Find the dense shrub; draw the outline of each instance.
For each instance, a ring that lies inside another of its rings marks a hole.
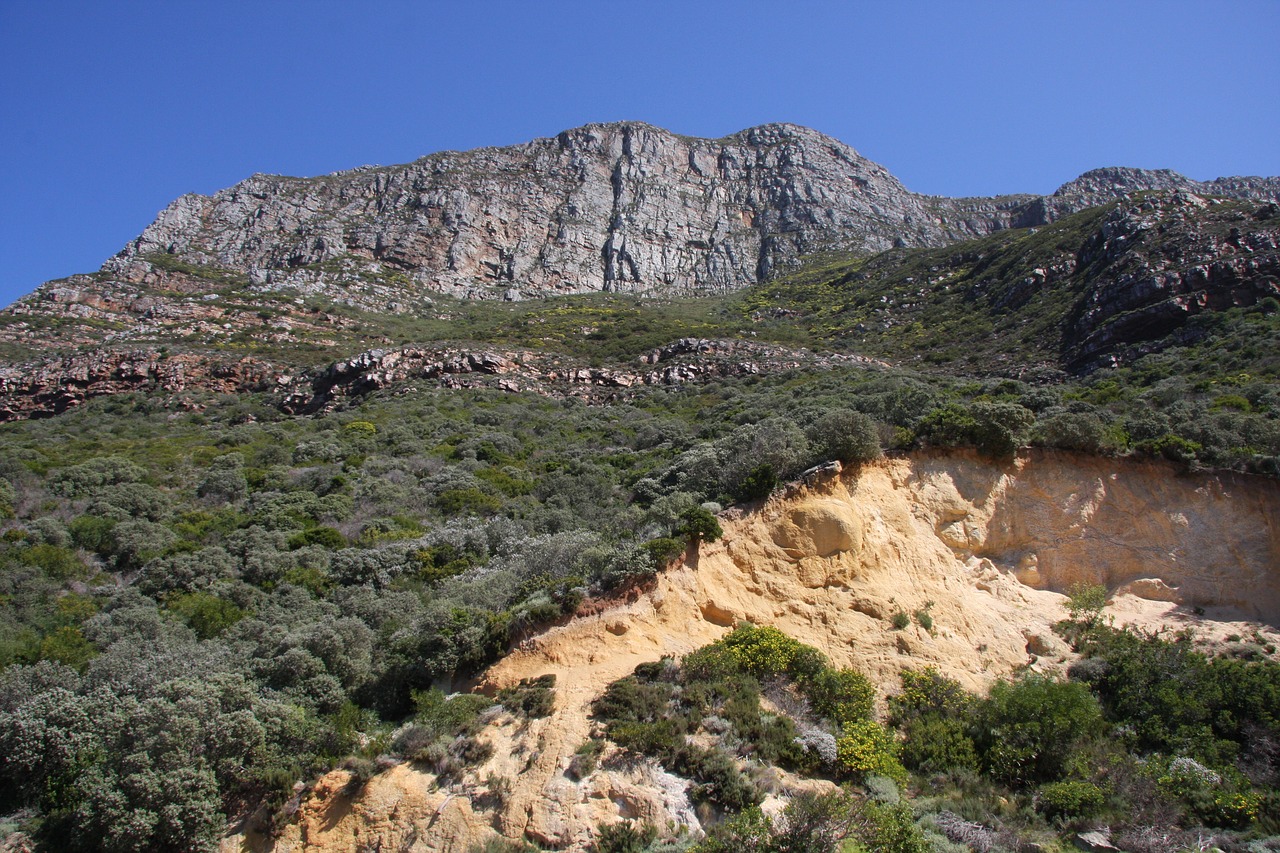
[[[848,722],[869,719],[874,705],[875,691],[869,680],[860,673],[850,669],[837,669],[826,667],[801,681],[801,688],[811,703],[815,713],[832,722],[838,729]]]
[[[1013,682],[998,682],[978,710],[979,720],[977,741],[984,768],[996,779],[1016,786],[1055,781],[1065,773],[1074,751],[1081,740],[1100,731],[1102,724],[1101,708],[1085,687],[1077,683],[1056,681],[1040,676],[1028,676]]]
[[[881,449],[878,426],[872,418],[861,412],[849,409],[834,409],[826,412],[817,418],[809,428],[807,432],[815,456],[822,460],[836,459],[846,462],[860,462],[878,458],[881,454]]]
[[[976,770],[979,764],[975,745],[967,730],[966,722],[953,717],[923,716],[911,720],[902,727],[904,738],[900,748],[902,762],[908,768],[920,774],[927,774]]]
[[[1106,793],[1100,788],[1091,782],[1079,780],[1070,780],[1042,785],[1036,794],[1036,808],[1049,818],[1086,818],[1094,816],[1101,810],[1106,800]]]
[[[723,531],[714,514],[704,507],[699,506],[690,508],[683,515],[677,532],[695,542],[705,541],[712,542],[717,540],[723,535]]]
[[[885,776],[904,786],[907,781],[907,774],[898,757],[898,746],[890,731],[878,723],[868,720],[856,720],[843,724],[843,736],[837,739],[837,759],[842,769],[858,780],[871,775]]]
[[[554,688],[556,679],[553,673],[532,679],[523,679],[515,686],[502,689],[497,694],[496,701],[512,713],[528,718],[541,718],[549,715],[554,710]]]

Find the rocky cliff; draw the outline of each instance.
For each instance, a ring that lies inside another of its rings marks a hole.
[[[517,146],[433,154],[405,166],[363,168],[310,179],[258,175],[210,197],[188,194],[175,201],[104,269],[117,274],[136,258],[168,253],[191,263],[216,265],[248,274],[259,286],[296,287],[324,277],[401,274],[422,288],[469,297],[617,291],[650,294],[725,292],[765,279],[805,254],[828,249],[874,252],[895,246],[936,246],[1014,226],[1039,225],[1093,204],[1144,189],[1181,189],[1269,200],[1280,198],[1280,179],[1236,178],[1201,184],[1172,173],[1113,168],[1088,173],[1047,198],[1020,195],[986,199],[950,199],[913,194],[886,170],[837,140],[792,124],[768,124],[715,140],[684,137],[640,122],[589,125]]]
[[[580,780],[566,770],[576,748],[593,735],[588,706],[608,683],[663,655],[680,656],[720,637],[738,620],[777,627],[828,654],[837,664],[865,671],[884,691],[894,689],[899,668],[930,665],[978,690],[1024,666],[1057,672],[1071,655],[1051,626],[1064,616],[1062,589],[1078,581],[1106,584],[1114,596],[1108,610],[1124,622],[1148,628],[1196,626],[1206,641],[1258,629],[1273,637],[1280,614],[1280,497],[1271,482],[1231,476],[1181,475],[1165,463],[1138,463],[1036,451],[1004,464],[961,453],[886,460],[793,488],[751,512],[736,511],[723,518],[725,537],[659,577],[653,587],[528,640],[491,669],[484,682],[491,689],[553,672],[559,686],[553,716],[525,722],[501,714],[482,735],[495,747],[493,759],[449,785],[410,765],[396,765],[353,795],[346,770],[325,776],[299,804],[297,817],[278,839],[230,837],[225,850],[334,851],[377,849],[463,851],[495,834],[559,849],[586,850],[596,826],[623,818],[700,829],[684,781],[647,762],[606,760]],[[779,773],[764,809],[776,809],[798,786],[818,784]],[[934,628],[892,628],[894,612],[930,611]]]

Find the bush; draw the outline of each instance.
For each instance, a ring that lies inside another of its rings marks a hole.
[[[554,696],[555,674],[550,674],[531,679],[522,679],[517,686],[500,689],[495,700],[511,713],[531,719],[549,716],[554,709]]]
[[[878,458],[881,454],[878,426],[872,418],[858,411],[847,409],[829,410],[818,418],[808,430],[808,436],[814,451],[821,461],[835,459],[847,462],[859,462]]]
[[[935,716],[914,718],[903,727],[904,740],[900,748],[902,761],[907,768],[922,774],[930,774],[978,769],[978,759],[973,739],[967,734],[965,722],[960,719]]]
[[[597,837],[591,849],[597,853],[643,853],[657,838],[657,830],[650,824],[637,824],[631,821],[624,820],[619,822],[600,827]]]
[[[779,486],[779,479],[771,465],[765,464],[753,469],[731,488],[734,499],[740,502],[745,502],[761,500],[769,496]]]
[[[1101,810],[1107,798],[1103,790],[1093,783],[1079,780],[1070,780],[1042,785],[1036,796],[1036,809],[1050,819],[1068,819],[1093,817]]]
[[[655,571],[661,571],[665,569],[673,562],[683,555],[685,546],[679,539],[663,537],[651,540],[643,546],[646,553],[649,557],[652,566]]]
[[[753,853],[757,851],[768,851],[772,849],[772,822],[758,807],[752,806],[710,827],[705,838],[689,849],[689,853]]]
[[[911,808],[905,802],[892,805],[868,802],[865,807],[868,820],[860,835],[869,848],[880,853],[929,853],[930,847],[921,830],[916,825]]]
[[[718,540],[723,535],[723,531],[715,515],[704,507],[698,506],[688,509],[682,516],[680,525],[676,533],[687,537],[695,543],[702,541],[713,542]]]
[[[919,670],[903,669],[900,673],[902,692],[889,698],[890,720],[897,725],[922,717],[966,718],[976,700],[957,681],[942,676],[935,667],[930,666]]]
[[[801,688],[811,703],[815,713],[839,727],[848,722],[870,719],[875,699],[875,690],[867,678],[854,670],[825,667],[814,676],[802,682]]]
[[[1038,425],[1036,431],[1036,442],[1045,446],[1094,453],[1099,453],[1108,449],[1106,426],[1096,414],[1089,412],[1063,412],[1052,416]]]
[[[566,772],[573,778],[579,780],[584,779],[594,771],[600,756],[604,748],[603,742],[597,739],[591,739],[584,743],[576,749]]]
[[[289,537],[287,545],[291,549],[296,550],[311,545],[317,545],[333,551],[347,546],[346,538],[335,528],[326,526],[318,526],[301,531]]]
[[[1105,586],[1078,582],[1068,588],[1068,600],[1067,607],[1071,620],[1086,628],[1092,628],[1100,623],[1102,611],[1108,602],[1108,591]]]
[[[725,649],[741,670],[759,678],[794,673],[795,666],[806,659],[803,645],[774,627],[738,626],[736,629],[716,643]]]
[[[200,639],[205,640],[218,636],[245,616],[245,612],[232,602],[205,592],[192,592],[177,596],[170,600],[167,606],[172,612],[181,617]]]
[[[453,738],[458,736],[475,734],[479,729],[479,716],[483,711],[492,706],[493,702],[485,696],[465,693],[447,697],[438,689],[421,691],[414,690],[411,695],[415,711],[414,721],[424,729],[432,740],[439,737]]]
[[[1034,413],[1018,404],[978,401],[967,407],[958,403],[949,403],[933,410],[921,422],[915,432],[928,443],[937,446],[973,446],[986,455],[999,458],[1010,456],[1027,440],[1031,426],[1035,423]]]
[[[695,803],[710,802],[733,813],[758,804],[763,800],[763,795],[749,779],[740,772],[732,758],[719,749],[706,750],[689,745],[676,753],[673,769],[678,773],[693,778],[697,782],[690,788],[690,797]]]
[[[858,720],[845,723],[843,727],[843,736],[837,740],[837,760],[843,770],[858,780],[870,775],[878,775],[890,778],[901,786],[905,786],[908,779],[907,772],[898,759],[898,748],[891,732],[878,723],[868,720]]]
[[[979,710],[979,736],[977,740],[984,766],[996,780],[1015,785],[1023,785],[1054,781],[1064,774],[1078,742],[1100,730],[1102,723],[1101,709],[1088,689],[1077,683],[1055,681],[1041,676],[1029,676],[1014,682],[998,682]]]

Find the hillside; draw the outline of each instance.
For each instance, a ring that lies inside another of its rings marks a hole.
[[[589,126],[510,148],[434,154],[413,163],[304,178],[257,176],[210,197],[183,196],[98,272],[49,283],[0,313],[0,835],[10,850],[467,850],[594,849],[607,853],[826,850],[1059,850],[1077,834],[1109,825],[1120,850],[1174,850],[1210,836],[1224,851],[1274,850],[1280,799],[1280,633],[1280,184],[1275,177],[1194,182],[1169,171],[1096,169],[1049,195],[955,200],[917,195],[847,146],[799,126],[769,125],[710,141],[623,122]]]

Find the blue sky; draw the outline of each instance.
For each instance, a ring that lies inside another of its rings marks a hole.
[[[621,2],[565,0],[494,2],[261,1],[0,0],[0,305],[50,279],[93,270],[145,227],[162,207],[183,192],[211,193],[256,172],[313,175],[365,164],[406,162],[433,151],[515,143],[594,121],[640,119],[689,135],[718,136],[768,121],[796,121],[835,136],[890,169],[913,191],[947,195],[1047,192],[1089,168],[1108,165],[1172,168],[1198,179],[1237,174],[1280,175],[1280,1],[1200,2],[912,2]]]

